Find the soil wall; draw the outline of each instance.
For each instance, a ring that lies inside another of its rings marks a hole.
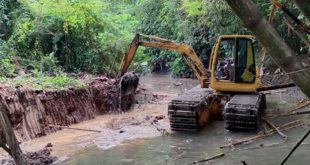
[[[16,136],[19,141],[23,141],[46,135],[50,133],[54,132],[58,129],[48,126],[51,125],[56,125],[67,126],[76,123],[94,118],[97,115],[117,110],[119,103],[119,91],[117,87],[117,83],[113,80],[101,76],[100,78],[96,78],[89,82],[88,87],[83,89],[69,89],[57,91],[50,91],[34,90],[22,87],[20,88],[14,88],[1,85],[0,90],[1,101],[7,108]]]

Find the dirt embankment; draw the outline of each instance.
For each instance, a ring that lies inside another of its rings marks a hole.
[[[9,113],[16,136],[19,141],[23,141],[43,136],[58,130],[59,128],[50,127],[50,125],[57,125],[66,126],[83,121],[91,119],[98,115],[117,110],[119,103],[119,90],[117,87],[117,83],[115,80],[104,77],[97,77],[88,82],[88,87],[83,89],[69,89],[57,91],[49,91],[33,90],[25,87],[15,88],[0,85],[0,90],[1,102],[6,105]]]

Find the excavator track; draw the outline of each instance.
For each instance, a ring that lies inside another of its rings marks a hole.
[[[176,131],[196,131],[203,127],[209,120],[214,117],[214,113],[219,112],[223,112],[224,124],[225,128],[229,130],[236,131],[246,131],[257,130],[260,120],[261,116],[266,105],[265,95],[261,93],[239,94],[233,95],[229,101],[225,105],[224,112],[217,108],[212,110],[212,104],[207,98],[219,98],[214,95],[215,93],[213,89],[207,88],[194,87],[193,89],[187,91],[171,101],[168,106],[168,115],[170,120],[170,124],[171,130]],[[226,102],[225,99],[221,99],[221,100]]]
[[[168,106],[168,115],[170,120],[170,124],[171,130],[176,131],[196,131],[200,129],[203,125],[199,122],[203,112],[207,110],[206,100],[209,95],[214,91],[208,88],[202,88],[198,86],[191,89],[187,91],[171,101]]]
[[[224,124],[226,129],[234,131],[244,131],[257,130],[260,120],[261,116],[266,105],[265,95],[261,93],[256,93],[252,94],[239,94],[235,95],[226,103],[223,114],[225,124]]]

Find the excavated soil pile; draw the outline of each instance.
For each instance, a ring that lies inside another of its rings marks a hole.
[[[88,87],[83,89],[71,89],[52,91],[33,90],[28,88],[22,87],[17,89],[1,85],[0,90],[1,102],[7,107],[12,124],[13,127],[18,140],[21,141],[27,140],[42,136],[54,132],[59,128],[50,127],[50,125],[54,125],[67,126],[76,123],[94,118],[97,115],[118,110],[119,104],[119,91],[118,84],[115,80],[104,77],[97,77],[88,82]]]
[[[57,160],[57,158],[52,156],[51,155],[51,149],[47,148],[44,148],[44,149],[36,151],[37,152],[28,152],[23,155],[25,163],[28,165],[46,165],[51,164]],[[10,159],[2,159],[0,162],[0,164],[11,165],[15,165],[15,163],[13,159],[9,158]]]

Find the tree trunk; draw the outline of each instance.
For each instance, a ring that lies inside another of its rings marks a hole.
[[[305,0],[294,0],[295,3],[298,7],[308,19],[309,21],[310,19],[310,8],[309,1]]]
[[[276,30],[272,27],[264,17],[256,5],[250,0],[225,0],[243,22],[247,28],[253,32],[259,41],[260,41],[270,54],[274,62],[286,72],[294,82],[302,91],[306,96],[310,98],[310,69],[305,69],[301,62],[296,59],[296,54],[285,42],[280,36]]]
[[[0,125],[4,135],[6,142],[9,147],[9,151],[5,144],[3,144],[4,149],[8,152],[11,152],[9,153],[13,158],[14,160],[17,165],[25,165],[23,158],[23,154],[16,139],[11,123],[6,112],[6,109],[3,104],[0,103]]]

